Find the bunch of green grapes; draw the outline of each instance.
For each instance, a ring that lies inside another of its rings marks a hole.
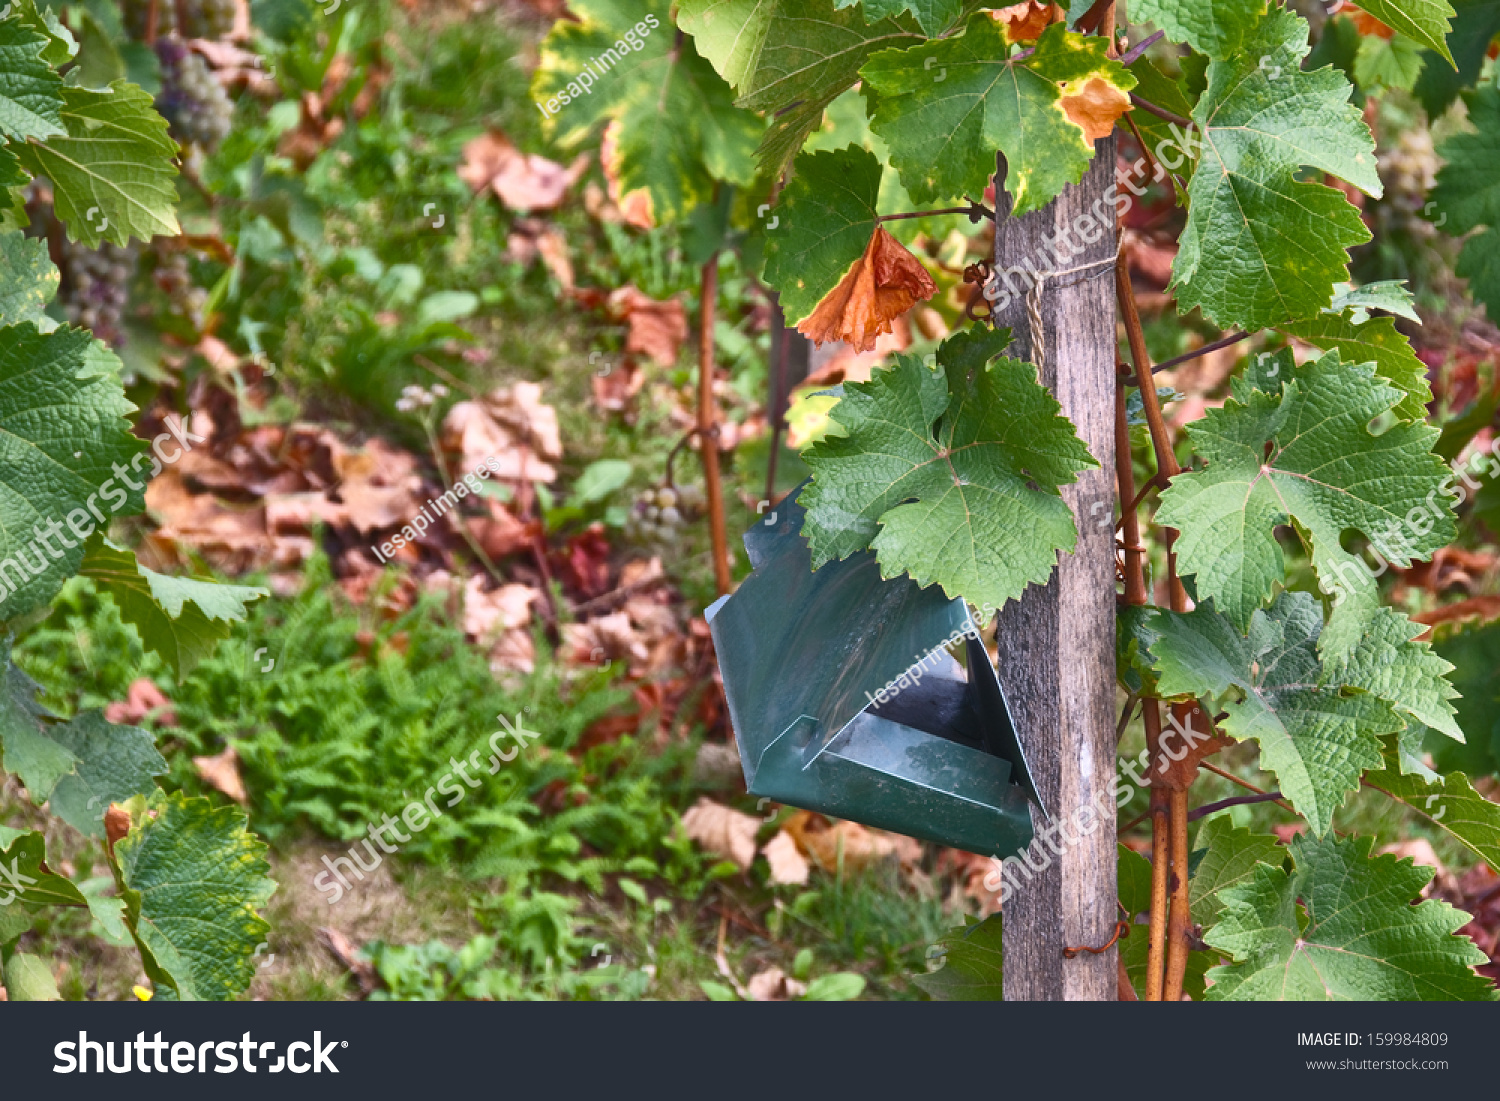
[[[205,320],[204,313],[208,296],[208,292],[193,282],[187,255],[183,251],[159,252],[152,279],[168,298],[171,311],[188,322],[195,331],[201,331]]]
[[[1436,230],[1421,214],[1433,184],[1438,165],[1430,130],[1423,126],[1415,126],[1402,131],[1395,141],[1380,150],[1377,157],[1377,165],[1385,190],[1380,206],[1380,215],[1392,223],[1388,229],[1407,232],[1420,239],[1432,236]]]
[[[691,484],[677,487],[664,486],[647,489],[637,494],[625,526],[626,537],[635,542],[648,545],[665,545],[678,542],[682,524],[698,517],[704,507],[704,494],[701,487]]]

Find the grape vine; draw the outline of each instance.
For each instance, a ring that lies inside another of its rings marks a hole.
[[[1322,997],[1314,983],[1271,983],[1264,945],[1297,906],[1308,931],[1277,967],[1325,966],[1357,933],[1335,917],[1348,904],[1395,931],[1365,967],[1331,967],[1341,997],[1491,998],[1496,992],[1471,969],[1483,959],[1441,903],[1410,907],[1423,877],[1333,833],[1333,815],[1362,783],[1407,804],[1439,792],[1461,800],[1468,777],[1432,773],[1417,761],[1423,742],[1463,741],[1445,662],[1404,614],[1388,606],[1347,542],[1352,534],[1403,567],[1427,559],[1455,539],[1455,493],[1427,415],[1427,372],[1391,316],[1416,317],[1399,285],[1349,288],[1349,251],[1370,238],[1352,195],[1380,198],[1384,177],[1401,195],[1381,208],[1479,231],[1460,261],[1477,297],[1495,309],[1495,128],[1500,96],[1489,84],[1463,96],[1481,132],[1448,138],[1430,202],[1430,155],[1415,137],[1380,163],[1345,72],[1314,53],[1309,22],[1287,6],[1230,0],[1191,5],[1140,0],[1118,14],[1114,5],[845,4],[830,0],[765,5],[683,0],[676,13],[690,49],[732,87],[737,105],[769,116],[757,155],[778,196],[765,219],[765,273],[787,315],[809,338],[869,349],[900,315],[938,291],[922,259],[881,227],[889,214],[978,216],[1000,152],[1014,215],[1045,208],[1088,169],[1099,138],[1123,127],[1186,208],[1168,289],[1182,314],[1195,308],[1245,353],[1225,404],[1175,436],[1161,408],[1127,266],[1115,262],[1120,315],[1128,338],[1118,397],[1121,729],[1139,716],[1150,750],[1154,843],[1145,902],[1152,926],[1120,962],[1149,999]],[[979,606],[1019,599],[1074,547],[1079,527],[1058,492],[1094,461],[1029,363],[1005,355],[1011,336],[982,322],[945,340],[927,365],[907,357],[844,390],[829,416],[840,430],[807,449],[806,535],[816,563],[871,550],[887,576],[906,574]],[[1213,753],[1236,742],[1254,743],[1280,794],[1310,827],[1289,855],[1272,840],[1215,832],[1208,860],[1254,850],[1253,875],[1215,885],[1188,872],[1191,778]],[[1453,11],[1445,3],[1381,0],[1360,7],[1437,68],[1470,65],[1449,50]],[[1013,257],[983,289],[992,302],[1068,267],[1069,232],[1095,242],[1130,204],[1121,181],[1119,202],[1055,236],[1055,257]],[[620,172],[674,212],[691,200],[645,138],[621,147]],[[1439,824],[1492,863],[1500,856],[1500,807],[1488,803]],[[729,121],[729,95],[703,95],[670,141]],[[1164,749],[1167,724],[1207,723],[1211,735],[1185,764]],[[828,135],[824,109],[858,84],[859,124]],[[621,87],[558,128],[574,138],[603,110],[630,94]],[[1373,53],[1357,66],[1374,90],[1404,79]],[[1148,426],[1149,448],[1133,448],[1128,407]],[[1151,573],[1164,574],[1165,608],[1151,606]],[[654,496],[641,510],[654,522],[667,510]]]
[[[0,766],[18,778],[32,804],[85,836],[101,840],[117,896],[89,894],[46,862],[49,830],[0,827],[0,862],[15,873],[0,900],[0,961],[10,998],[57,998],[49,968],[16,947],[42,911],[73,906],[133,939],[156,996],[166,999],[224,999],[241,995],[256,972],[252,959],[268,925],[258,915],[273,890],[263,843],[250,835],[242,811],[157,788],[166,765],[147,730],[110,722],[98,711],[56,715],[38,701],[38,688],[11,660],[12,644],[42,619],[67,578],[82,574],[113,599],[123,620],[179,674],[205,656],[264,590],[159,574],[108,540],[109,519],[144,511],[143,483],[168,458],[132,433],[121,362],[109,346],[120,344],[130,282],[144,243],[180,234],[174,210],[178,147],[148,94],[123,78],[92,88],[77,58],[78,38],[29,0],[19,0],[0,19],[0,183],[7,191],[0,236],[0,414],[8,428],[0,512]],[[179,92],[186,87],[218,122],[206,130],[203,115],[173,119],[189,140],[217,140],[228,102],[202,63],[171,38],[156,42]],[[183,5],[185,21],[204,35],[225,28],[225,4]],[[168,290],[191,300],[181,269],[167,266]],[[126,22],[139,23],[140,6],[126,5]]]

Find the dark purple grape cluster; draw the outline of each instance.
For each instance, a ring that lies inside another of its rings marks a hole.
[[[58,299],[70,324],[91,330],[96,338],[114,347],[124,345],[124,334],[121,322],[128,301],[129,283],[136,266],[135,246],[124,247],[105,242],[94,250],[71,240],[65,240],[60,270],[62,278]]]
[[[160,38],[155,45],[161,68],[161,90],[156,100],[156,108],[168,122],[171,133],[181,144],[195,144],[207,151],[214,149],[230,131],[234,105],[203,59],[191,51],[180,38]]]

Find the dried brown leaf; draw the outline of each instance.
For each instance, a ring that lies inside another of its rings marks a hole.
[[[1028,0],[1022,3],[1012,5],[992,11],[992,17],[1005,24],[1007,39],[1012,42],[1029,41],[1038,39],[1047,26],[1062,19],[1065,14],[1057,4],[1041,2],[1041,0]]]
[[[234,747],[230,745],[217,755],[196,757],[192,759],[200,778],[231,799],[243,805],[247,803],[248,796],[240,773],[240,759]]]
[[[892,322],[917,303],[932,297],[937,291],[936,285],[927,271],[914,255],[883,229],[877,226],[861,259],[855,262],[840,282],[796,328],[817,344],[842,340],[859,352],[873,350],[880,334],[892,332]]]
[[[1058,105],[1072,122],[1083,130],[1085,139],[1090,143],[1107,136],[1113,131],[1116,121],[1127,111],[1132,109],[1128,94],[1100,76],[1092,76],[1081,82],[1067,82],[1062,85]]]
[[[785,830],[781,830],[760,849],[769,866],[771,884],[804,885],[809,881],[810,865],[797,846],[795,839]]]
[[[555,209],[561,204],[567,192],[587,167],[587,155],[581,155],[567,168],[539,155],[521,153],[503,133],[491,130],[471,140],[464,146],[462,163],[457,170],[461,179],[477,192],[489,187],[508,208],[524,212]]]
[[[758,819],[701,796],[697,803],[682,815],[682,822],[689,838],[714,855],[731,860],[743,870],[749,870],[756,853],[755,836],[760,824]]]

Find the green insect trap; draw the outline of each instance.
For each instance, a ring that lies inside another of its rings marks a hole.
[[[754,571],[733,595],[718,599],[707,611],[747,787],[753,795],[1002,859],[1025,849],[1033,838],[1028,798],[1041,809],[1002,691],[966,603],[906,577],[883,579],[873,553],[866,551],[815,570],[801,530],[805,511],[795,502],[801,486],[743,537]],[[948,651],[960,647],[962,663]]]

